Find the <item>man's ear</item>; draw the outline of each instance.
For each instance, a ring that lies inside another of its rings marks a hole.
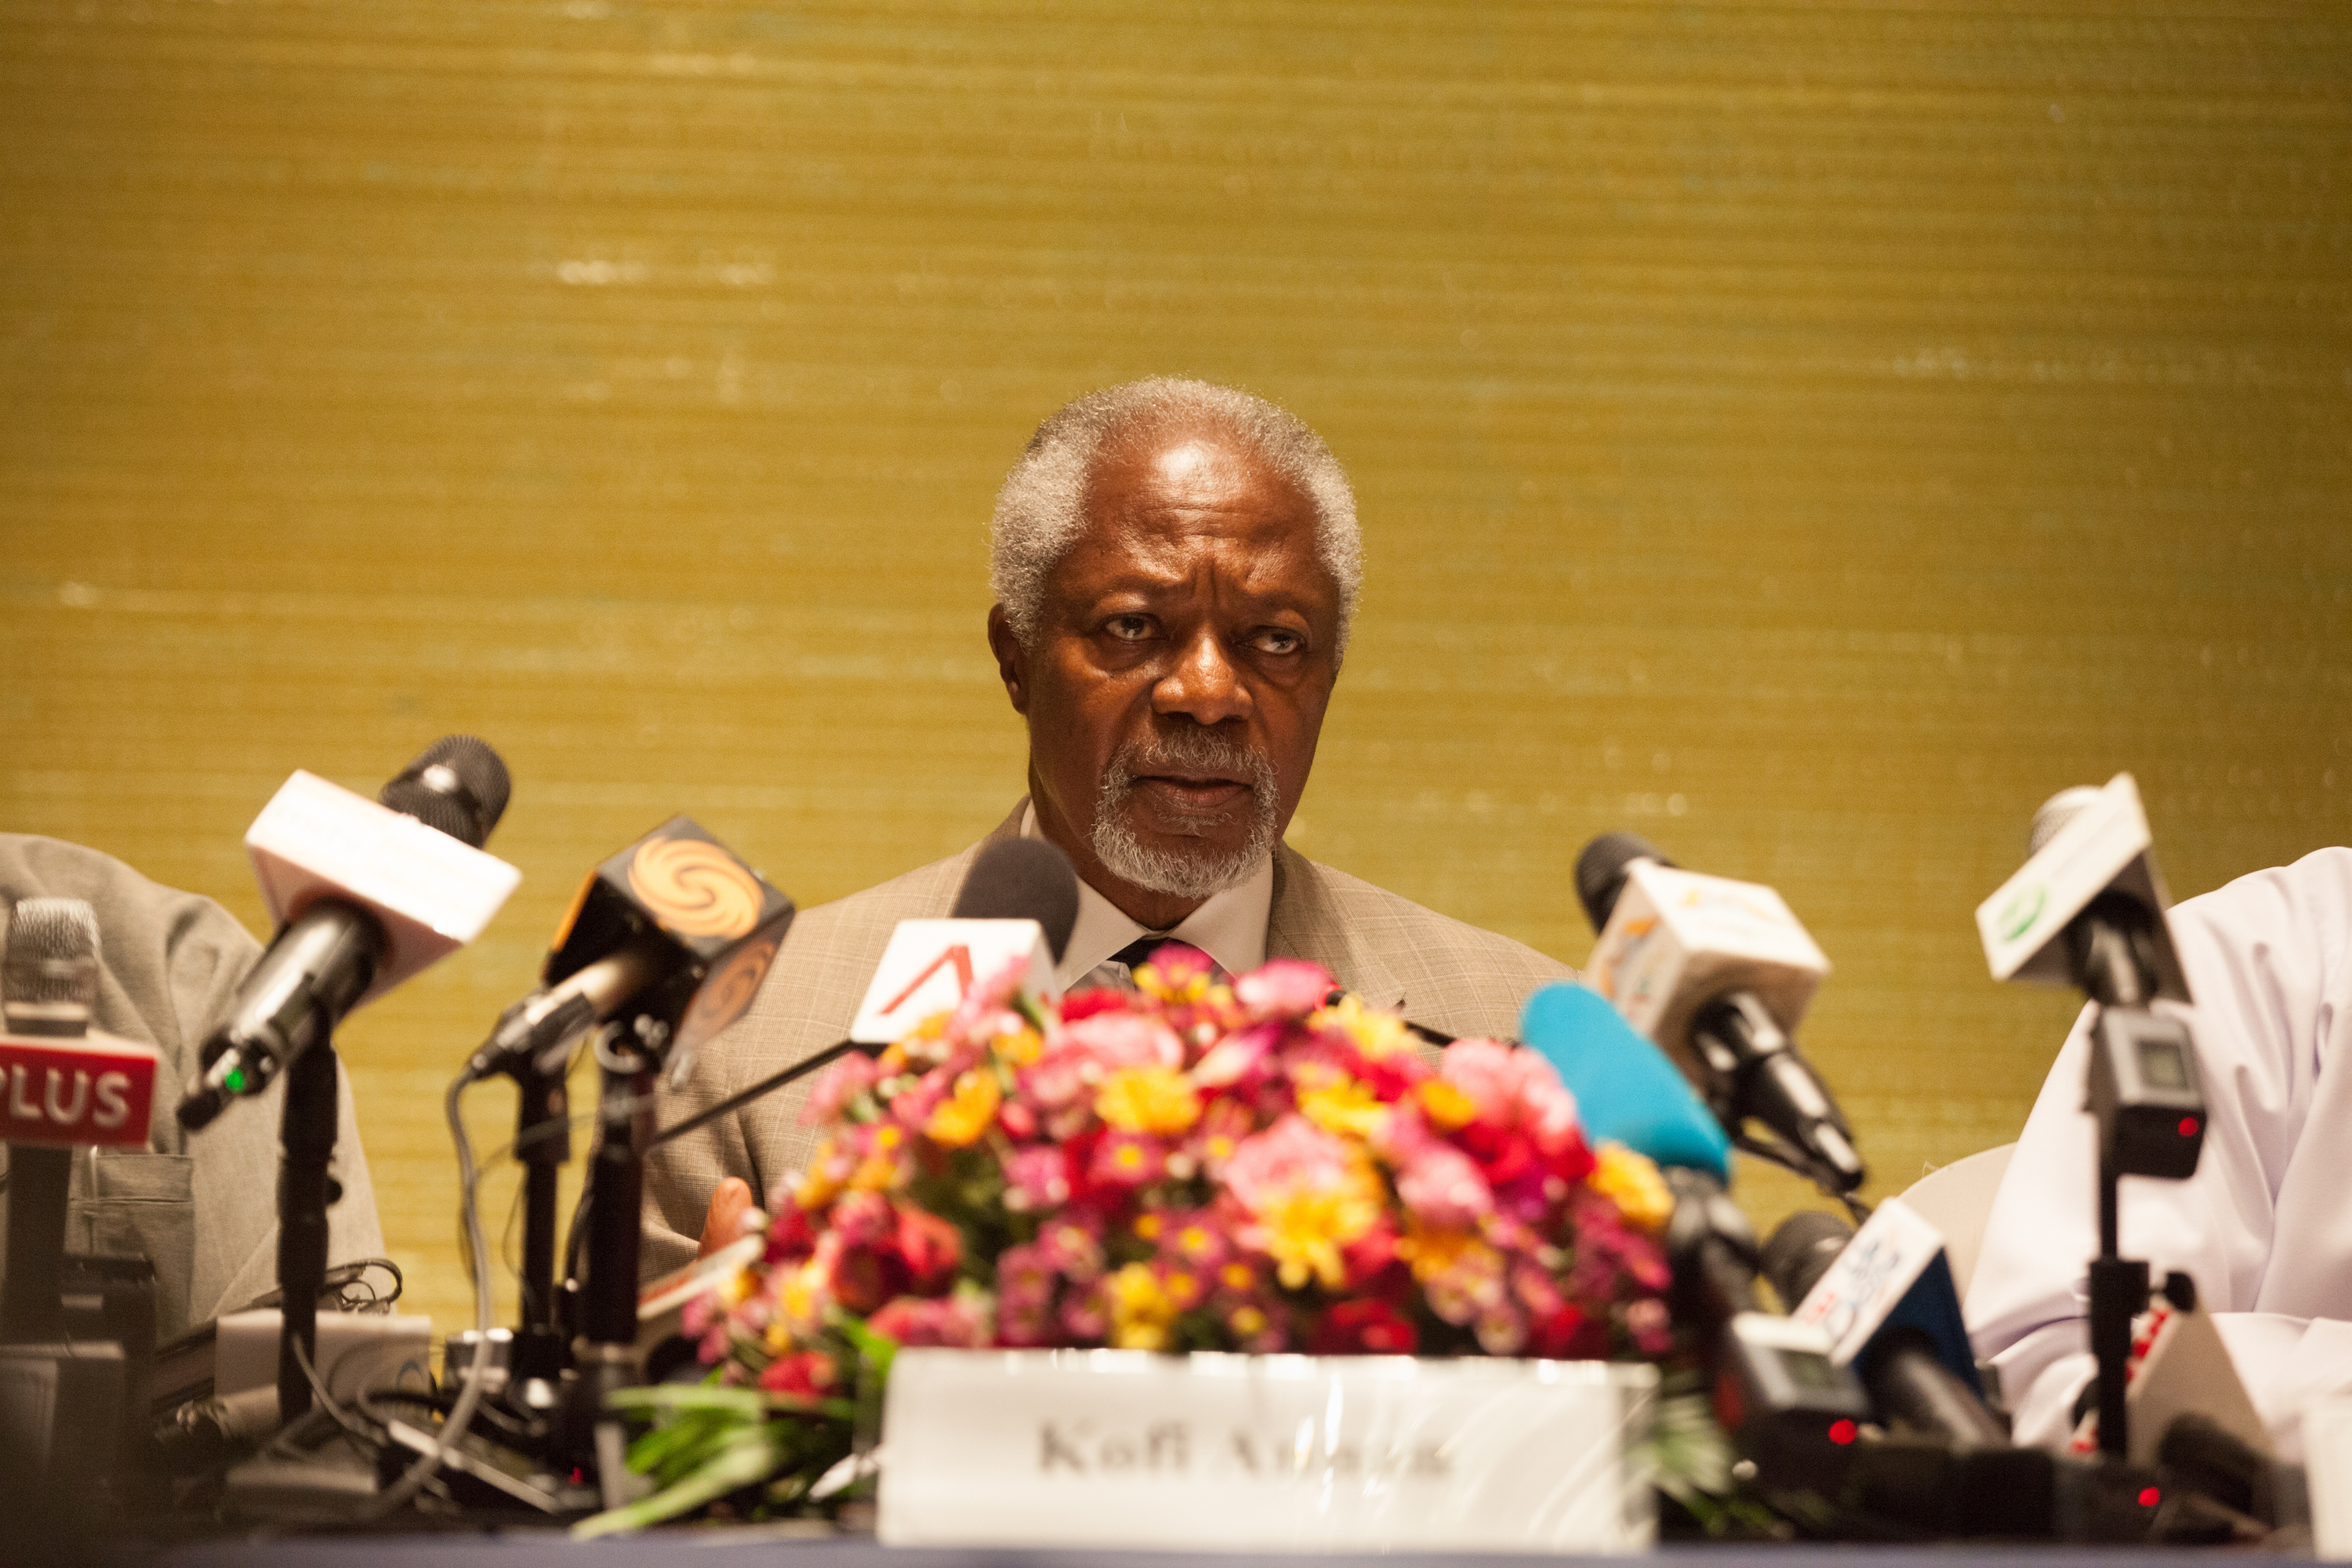
[[[1028,692],[1025,672],[1025,653],[1010,625],[1009,618],[1001,604],[992,606],[987,618],[988,641],[999,665],[1000,675],[1014,710],[1025,716]]]

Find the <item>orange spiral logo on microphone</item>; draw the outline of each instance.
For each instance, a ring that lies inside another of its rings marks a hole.
[[[755,877],[722,847],[699,839],[656,839],[644,844],[631,859],[628,873],[629,889],[667,930],[680,935],[732,938],[746,934],[755,927],[765,903],[764,890]]]
[[[730,956],[717,971],[706,977],[680,1025],[677,1040],[682,1047],[690,1049],[719,1033],[740,1016],[755,999],[779,947],[776,942],[770,940],[748,943]]]

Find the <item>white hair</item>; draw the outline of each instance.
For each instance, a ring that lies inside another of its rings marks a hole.
[[[1315,431],[1276,405],[1237,390],[1197,380],[1155,376],[1097,391],[1066,405],[1041,424],[1000,490],[992,522],[992,588],[1020,642],[1032,647],[1042,622],[1046,579],[1087,528],[1086,494],[1098,460],[1120,437],[1140,429],[1192,423],[1217,427],[1234,436],[1307,498],[1315,514],[1317,554],[1339,587],[1338,654],[1344,653],[1361,582],[1361,542],[1351,488],[1339,462]]]

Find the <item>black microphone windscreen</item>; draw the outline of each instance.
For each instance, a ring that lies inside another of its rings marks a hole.
[[[1628,869],[1634,861],[1646,858],[1666,867],[1675,864],[1654,846],[1632,832],[1612,832],[1596,837],[1580,852],[1573,873],[1577,893],[1590,922],[1597,934],[1606,924],[1624,884]]]
[[[501,816],[510,796],[510,777],[503,762],[488,744],[470,735],[453,734],[436,741],[384,788],[379,799],[386,806],[412,816],[472,847],[480,848]]]
[[[1767,1238],[1759,1252],[1760,1271],[1781,1299],[1784,1310],[1793,1311],[1831,1268],[1854,1232],[1843,1218],[1823,1211],[1801,1209],[1785,1219]]]
[[[0,961],[0,997],[10,1003],[36,1005],[69,1005],[89,1007],[96,1003],[99,982],[100,937],[94,909],[84,900],[37,896],[16,901],[6,925],[5,961]]]
[[[1077,877],[1068,858],[1059,847],[1044,839],[1010,838],[985,847],[972,863],[950,912],[952,919],[1030,919],[1040,923],[1056,963],[1063,957],[1079,910]]]

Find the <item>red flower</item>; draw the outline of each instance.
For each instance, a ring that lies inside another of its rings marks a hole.
[[[895,1246],[887,1247],[864,1247],[845,1249],[834,1272],[834,1295],[843,1308],[862,1317],[905,1291],[910,1275],[906,1262]]]
[[[1412,1354],[1418,1346],[1418,1328],[1384,1300],[1357,1299],[1338,1303],[1324,1312],[1315,1324],[1306,1349],[1312,1354]]]
[[[914,1290],[924,1293],[944,1289],[951,1280],[961,1258],[961,1236],[952,1224],[925,1210],[909,1206],[899,1209],[896,1247],[906,1263]]]
[[[824,1395],[837,1380],[837,1373],[830,1357],[819,1352],[807,1352],[779,1358],[760,1373],[759,1386],[771,1393],[814,1399]]]
[[[1605,1359],[1610,1349],[1606,1321],[1587,1314],[1573,1304],[1564,1304],[1537,1325],[1532,1346],[1538,1355],[1549,1359]]]
[[[818,1235],[810,1223],[807,1214],[795,1204],[775,1215],[771,1224],[763,1257],[764,1262],[771,1265],[804,1258],[814,1250]]]
[[[1079,992],[1064,997],[1059,1005],[1059,1015],[1062,1022],[1066,1025],[1100,1013],[1130,1010],[1130,994],[1121,990],[1107,987]]]

